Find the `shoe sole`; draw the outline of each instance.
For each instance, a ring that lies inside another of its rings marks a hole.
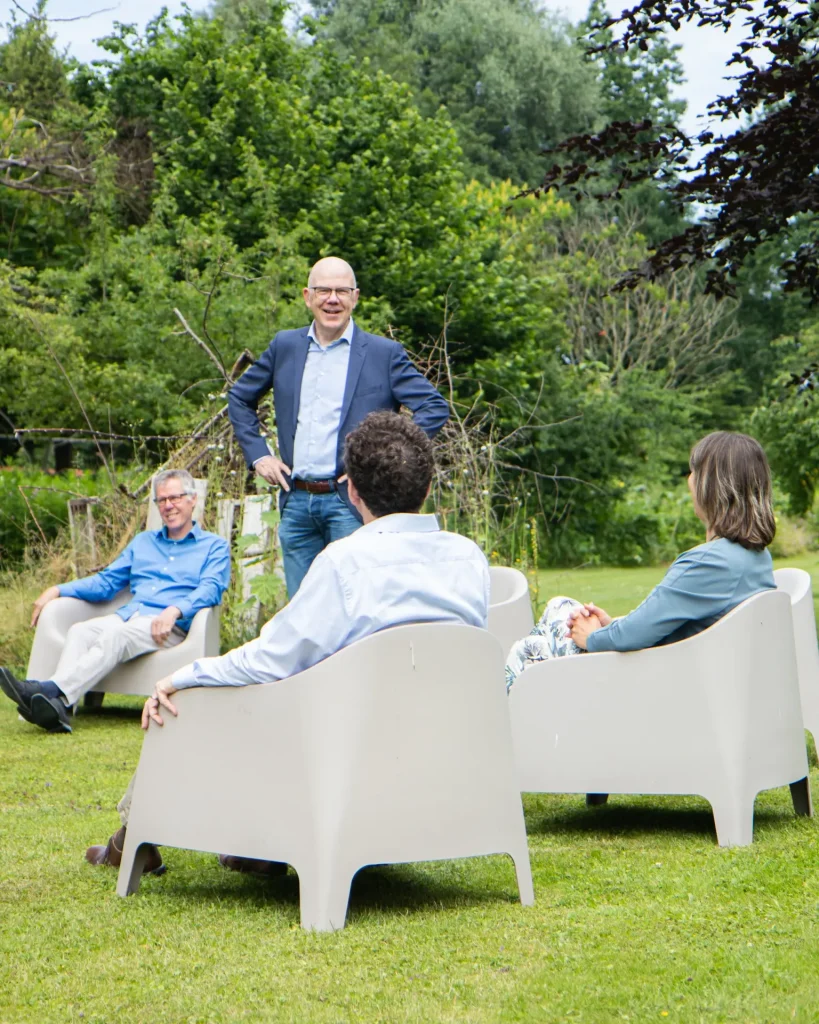
[[[20,708],[28,712],[28,707],[22,695],[17,688],[15,678],[7,668],[0,668],[0,690]]]
[[[0,690],[17,705],[18,714],[25,721],[31,724],[35,724],[31,716],[29,707],[23,701],[23,697],[19,692],[16,685],[16,681],[7,668],[0,668]]]
[[[72,729],[67,720],[67,712],[65,722],[54,704],[55,700],[40,694],[36,694],[32,697],[30,710],[31,722],[51,733],[71,733]]]

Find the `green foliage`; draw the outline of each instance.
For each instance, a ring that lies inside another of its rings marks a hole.
[[[610,49],[587,55],[587,59],[597,71],[601,98],[600,113],[604,122],[649,120],[658,125],[677,125],[686,109],[686,100],[674,97],[673,92],[686,81],[679,56],[683,46],[669,41],[668,31],[664,30],[653,37],[652,46],[645,50],[637,47]],[[614,39],[612,28],[599,30],[590,35],[592,26],[606,19],[609,13],[604,0],[591,0],[586,17],[577,27],[578,37],[584,47],[610,46]]]
[[[471,174],[482,180],[511,178],[517,183],[538,183],[544,171],[541,149],[572,133],[593,126],[598,115],[598,94],[592,79],[564,24],[523,0],[339,0],[331,5],[315,3],[313,7],[328,14],[320,33],[358,61],[369,60],[376,67],[409,84],[421,109],[430,115],[442,104],[452,119]]]
[[[70,497],[96,495],[108,489],[108,482],[93,472],[74,470],[64,476],[29,468],[0,465],[0,565],[7,569],[20,564],[27,547],[36,546],[55,540],[68,523],[67,501]]]
[[[44,17],[46,0],[37,0],[36,16],[21,22],[13,21],[7,26],[8,40],[0,45],[0,77],[15,107],[24,109],[30,117],[40,120],[48,120],[56,108],[67,99],[68,85],[66,76],[67,62],[57,54],[54,43],[56,38],[48,32],[48,23]]]
[[[224,374],[246,347],[258,355],[276,331],[305,323],[301,288],[314,259],[333,252],[353,263],[363,292],[356,320],[422,354],[443,331],[446,347],[432,374],[453,372],[455,401],[473,408],[497,460],[481,488],[454,475],[443,510],[505,560],[643,562],[666,557],[691,524],[678,507],[679,479],[691,443],[709,428],[741,426],[748,406],[767,403],[764,385],[786,356],[805,354],[804,333],[814,321],[797,298],[785,298],[763,260],[744,286],[737,333],[730,305],[703,298],[700,278],[685,270],[624,295],[610,291],[623,266],[639,264],[666,227],[661,191],[648,189],[636,214],[624,203],[580,212],[553,197],[513,204],[518,187],[509,180],[487,187],[468,177],[537,180],[542,168],[541,146],[610,117],[676,118],[682,110],[671,94],[681,75],[674,46],[587,59],[571,31],[527,0],[337,0],[313,5],[326,19],[293,36],[279,0],[220,0],[209,15],[159,16],[142,32],[121,25],[105,43],[112,60],[99,68],[66,64],[40,20],[13,27],[0,61],[14,88],[0,114],[5,156],[43,147],[44,132],[84,159],[89,188],[69,202],[0,189],[0,414],[14,427],[96,428],[142,437],[187,431],[222,400]],[[812,492],[810,417],[793,410],[794,433],[805,439],[790,447],[764,426],[786,486],[806,505]],[[173,311],[216,353],[216,366]],[[23,102],[45,118],[42,130],[28,118]],[[795,339],[772,348],[775,332]],[[145,442],[156,458],[165,441]]]

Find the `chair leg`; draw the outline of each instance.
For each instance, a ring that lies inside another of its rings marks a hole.
[[[126,897],[137,892],[139,888],[144,866],[148,853],[150,844],[132,840],[130,832],[126,832],[126,837],[117,882],[117,894],[122,897]]]
[[[329,874],[301,869],[294,864],[299,877],[301,926],[304,930],[325,932],[341,930],[345,923],[353,874],[346,871],[337,869]]]
[[[586,806],[589,807],[606,805],[609,794],[596,793],[586,793]]]
[[[753,838],[754,804],[753,799],[723,797],[718,800],[711,802],[717,836],[718,845],[722,847],[743,846],[751,845]]]
[[[105,695],[105,691],[90,691],[83,697],[83,707],[88,708],[98,708],[102,707]]]
[[[521,906],[532,906],[534,902],[534,890],[528,846],[527,844],[520,852],[511,854],[515,868]]]
[[[806,777],[790,784],[790,791],[793,804],[794,810],[797,815],[812,817],[813,813],[812,802],[809,779]]]

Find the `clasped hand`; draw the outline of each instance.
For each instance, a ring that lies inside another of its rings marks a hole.
[[[583,650],[587,650],[588,637],[597,630],[608,625],[613,621],[611,616],[593,603],[589,602],[585,604],[579,609],[574,610],[567,619],[567,632],[576,645]]]

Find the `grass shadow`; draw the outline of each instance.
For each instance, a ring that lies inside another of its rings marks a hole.
[[[583,796],[577,796],[578,806],[564,806],[554,809],[528,808],[526,814],[527,834],[558,835],[569,837],[594,836],[641,839],[653,834],[707,836],[716,842],[716,834],[712,810],[704,799],[699,807],[623,803],[624,797],[615,797],[602,807],[585,807]],[[754,818],[755,829],[779,825],[787,816],[787,812],[756,808]],[[692,798],[681,798],[688,802]]]
[[[102,706],[93,708],[79,707],[76,718],[82,721],[85,726],[94,723],[102,723],[116,720],[127,721],[137,721],[141,718],[142,710],[142,705],[106,704]]]
[[[486,877],[469,877],[467,872],[460,873],[457,883],[439,876],[434,865],[426,869],[410,865],[377,865],[364,867],[357,872],[352,881],[347,923],[375,912],[392,911],[405,915],[436,909],[440,910],[518,902],[518,891],[511,859],[503,858],[508,865],[509,885],[487,885]],[[163,897],[214,906],[226,903],[257,909],[273,903],[281,910],[291,910],[294,920],[299,918],[300,885],[298,876],[292,866],[286,876],[267,878],[260,875],[242,874],[207,867],[199,876],[189,878],[170,871],[163,879]]]

